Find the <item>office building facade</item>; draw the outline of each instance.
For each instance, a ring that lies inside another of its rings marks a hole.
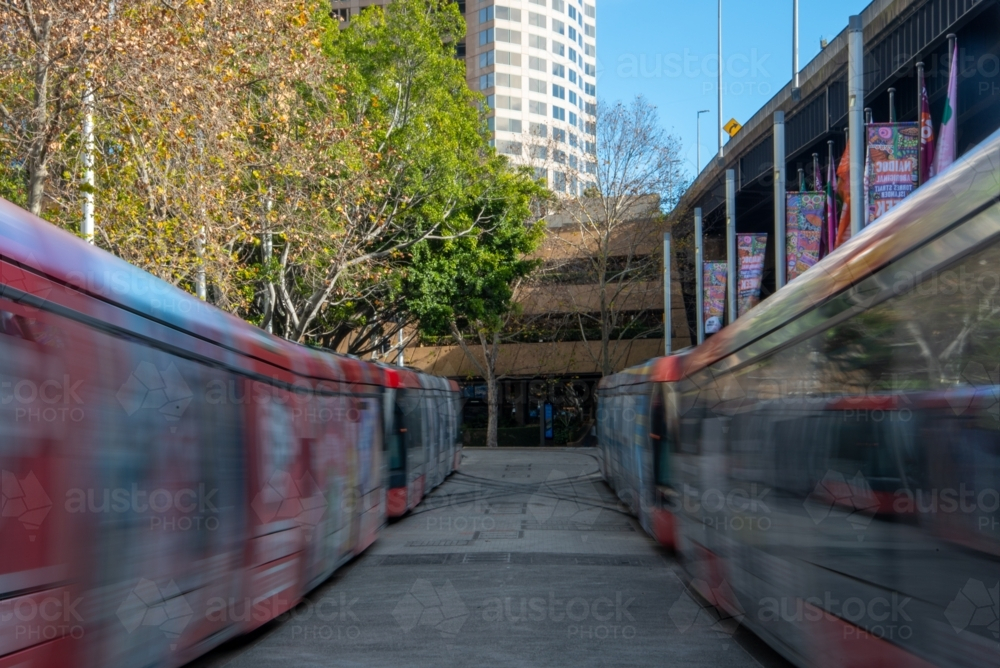
[[[517,164],[531,165],[553,191],[568,196],[582,195],[596,180],[596,0],[466,0],[457,2],[467,21],[466,42],[457,46],[456,54],[465,60],[469,87],[484,94],[489,110],[489,123],[497,150]],[[392,0],[332,0],[332,13],[345,22],[369,5],[386,5]]]

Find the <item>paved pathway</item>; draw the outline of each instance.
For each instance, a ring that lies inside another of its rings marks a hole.
[[[600,479],[594,449],[467,449],[461,469],[408,516],[390,525],[373,548],[320,587],[290,616],[207,656],[196,667],[331,666],[573,666],[785,666],[781,660],[745,629],[719,629],[712,614],[687,593],[679,567],[618,506],[612,492]]]

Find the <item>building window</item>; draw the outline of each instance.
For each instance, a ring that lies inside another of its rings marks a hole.
[[[513,22],[521,22],[521,13],[520,9],[497,6],[496,9],[496,19],[505,20]]]
[[[596,97],[596,87],[594,84],[586,83],[585,86],[585,91],[587,95]],[[589,110],[588,113],[592,113]]]
[[[596,103],[586,103],[585,108],[585,113],[591,116],[596,116]],[[590,133],[593,134],[595,133]]]
[[[546,181],[548,180],[548,172],[546,168],[540,167],[536,167],[534,171],[535,178]]]
[[[518,133],[522,132],[522,121],[517,119],[511,119],[500,117],[496,118],[495,130],[509,132]]]
[[[566,192],[567,186],[567,181],[566,176],[563,172],[553,171],[553,189],[559,192]]]
[[[569,157],[569,162],[570,168],[576,170],[578,167],[578,159],[576,155],[571,154]]]
[[[569,56],[568,54],[569,59],[575,63],[577,59],[576,57],[577,53],[573,48],[569,48]]]
[[[529,58],[529,68],[533,70],[544,72],[546,71],[547,63],[545,59],[537,57],[531,56]]]
[[[515,44],[521,44],[521,32],[502,28],[496,28],[496,40],[499,42],[503,42]]]
[[[566,113],[564,108],[553,105],[553,117],[557,120],[561,120],[565,121]]]
[[[592,77],[596,77],[596,66],[592,64],[585,64],[584,66],[585,74]]]
[[[575,127],[577,124],[577,114],[573,112],[569,112],[569,124]]]
[[[571,19],[576,20],[577,18],[577,12],[576,8],[571,5],[570,5],[568,9],[568,14],[570,18]]]
[[[569,103],[575,105],[577,105],[577,95],[574,91],[570,91],[569,94]]]
[[[585,152],[591,155],[596,155],[596,143],[589,141],[585,143]]]
[[[341,8],[337,9],[332,9],[331,16],[341,22],[349,21],[350,17],[350,8]]]
[[[504,87],[521,89],[522,85],[520,76],[506,73],[496,73],[496,85]]]
[[[495,51],[492,50],[479,54],[479,67],[484,68],[493,65],[495,62]]]
[[[485,23],[494,20],[494,14],[495,6],[490,6],[480,10],[479,13],[479,23]]]
[[[557,63],[553,63],[552,74],[559,77],[565,78],[565,67],[562,65]]]
[[[548,155],[547,147],[543,146],[531,146],[529,150],[531,159],[532,158],[544,160],[547,159]]]
[[[529,130],[530,134],[534,136],[543,138],[547,136],[547,127],[545,124],[535,123],[529,123]]]
[[[569,145],[574,148],[577,147],[577,135],[573,133],[569,133],[568,140],[569,138]]]
[[[594,5],[588,4],[584,4],[584,10],[587,17],[594,18],[596,17],[596,9]]]
[[[514,53],[503,51],[496,51],[496,64],[509,65],[519,67],[521,66],[521,55],[518,53]]]
[[[552,88],[552,93],[553,97],[560,99],[565,99],[566,95],[566,91],[564,87],[553,83]]]
[[[529,34],[529,47],[545,50],[547,47],[546,45],[547,41],[545,37]]]
[[[565,56],[565,48],[563,44],[555,41],[552,41],[552,51],[557,55],[561,56]]]
[[[480,31],[479,36],[479,45],[481,46],[495,42],[495,36],[493,27],[486,30]]]
[[[596,34],[596,27],[590,24],[586,24],[584,28],[586,37],[595,38]]]
[[[553,128],[552,133],[553,140],[557,142],[564,143],[566,142],[566,130],[559,128]]]
[[[586,165],[586,169],[585,171],[589,174],[596,174],[597,166],[596,162],[588,162]]]
[[[547,93],[547,85],[545,81],[537,79],[531,78],[529,80],[529,89],[530,91],[544,94]]]
[[[560,35],[565,35],[565,24],[561,21],[557,19],[553,19],[552,24],[552,31]]]
[[[569,28],[569,35],[568,35],[571,42],[576,42],[577,40],[577,32],[575,28],[571,26]]]
[[[536,115],[547,116],[547,105],[546,103],[534,100],[529,100],[529,112]]]
[[[563,12],[565,11],[564,0],[552,0],[552,8],[557,11]]]
[[[542,28],[546,28],[547,24],[546,16],[533,12],[529,12],[529,24],[533,26]]]
[[[495,73],[490,73],[480,76],[480,90],[486,90],[495,86]]]
[[[521,156],[523,153],[523,147],[521,143],[512,141],[502,140],[497,140],[496,144],[497,152],[508,155]]]
[[[507,109],[515,111],[521,111],[522,107],[521,98],[516,96],[502,95],[496,95],[487,97],[487,102],[492,109]],[[494,102],[490,102],[490,98],[494,98]]]
[[[533,4],[539,5],[543,7],[547,5],[546,4],[545,0],[528,0]]]
[[[553,159],[555,163],[562,164],[566,164],[567,156],[565,152],[557,149],[553,151]]]
[[[587,43],[584,47],[585,55],[589,57],[595,57],[596,53],[596,49],[594,45]]]
[[[592,122],[585,123],[585,132],[592,136],[596,135],[596,123]]]

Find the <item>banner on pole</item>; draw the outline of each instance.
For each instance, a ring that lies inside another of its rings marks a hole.
[[[786,270],[787,280],[791,281],[819,262],[820,242],[823,226],[826,203],[826,195],[822,192],[800,192],[786,194]]]
[[[738,298],[738,313],[740,317],[759,303],[762,276],[768,235],[764,234],[741,234],[737,236],[739,267]]]
[[[873,222],[911,193],[917,187],[919,175],[920,131],[918,122],[902,123],[876,123],[867,125],[867,156],[869,181],[867,191],[868,224]]]
[[[703,320],[706,334],[713,334],[718,332],[722,327],[725,310],[726,298],[727,262],[723,261],[704,262],[704,287],[705,291]]]

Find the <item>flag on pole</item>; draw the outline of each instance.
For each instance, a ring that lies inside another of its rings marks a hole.
[[[923,67],[918,69],[918,81],[920,101],[919,122],[920,132],[918,186],[930,180],[934,158],[935,140],[934,127],[931,115],[929,101],[924,74]]]
[[[941,173],[953,163],[956,157],[957,127],[957,117],[955,112],[957,104],[958,54],[957,38],[953,47],[949,75],[947,94],[936,148],[931,176]]]
[[[837,176],[834,167],[834,161],[832,151],[832,141],[830,144],[830,154],[828,163],[826,189],[825,189],[827,201],[826,206],[826,211],[827,223],[826,227],[827,253],[832,252],[836,247],[837,217],[837,205],[835,197],[837,189]]]
[[[814,178],[814,192],[822,192],[824,191],[821,171],[819,165],[819,157],[818,153],[813,153],[812,157],[813,159],[812,163]]]
[[[837,194],[842,204],[837,235],[836,236],[834,249],[844,243],[850,235],[850,138],[848,138],[843,155],[836,171],[837,187]]]

